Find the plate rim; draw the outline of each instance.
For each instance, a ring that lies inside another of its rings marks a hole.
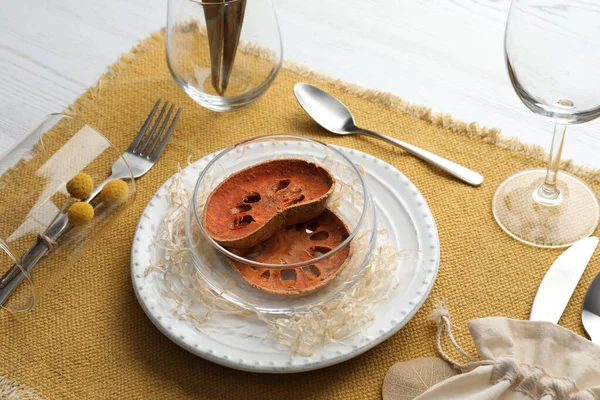
[[[132,285],[138,302],[149,319],[158,330],[176,344],[191,353],[202,358],[220,365],[242,371],[266,373],[294,373],[310,371],[327,367],[346,361],[370,350],[395,334],[407,324],[421,308],[429,296],[437,278],[441,261],[440,257],[441,253],[437,225],[427,202],[422,194],[410,179],[394,166],[370,154],[354,149],[337,145],[332,145],[350,158],[359,157],[363,159],[371,158],[373,162],[381,164],[403,180],[413,191],[413,195],[421,200],[418,205],[425,208],[430,216],[432,223],[426,227],[434,234],[429,236],[435,244],[430,246],[435,255],[435,262],[428,270],[432,276],[416,302],[412,302],[410,311],[405,313],[401,319],[391,329],[379,334],[373,339],[366,342],[346,353],[330,358],[310,363],[280,366],[274,365],[252,365],[238,362],[230,357],[221,357],[191,345],[171,331],[169,326],[167,328],[148,306],[146,297],[141,294],[142,287],[135,282],[140,279],[139,271],[135,271],[140,266],[137,244],[143,228],[142,223],[153,205],[153,201],[170,182],[177,175],[203,161],[207,161],[219,154],[221,150],[204,156],[172,175],[154,192],[139,218],[132,242],[130,264]],[[206,332],[197,332],[208,336]]]

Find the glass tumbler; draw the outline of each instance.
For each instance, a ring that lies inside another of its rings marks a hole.
[[[0,158],[0,245],[0,305],[3,309],[17,312],[31,310],[41,297],[61,279],[87,248],[91,246],[131,204],[135,197],[135,183],[130,170],[120,153],[102,134],[92,127],[74,118],[59,113],[48,116],[15,147]],[[110,178],[111,168],[116,162],[123,165],[126,175],[119,182]]]
[[[277,17],[271,0],[231,0],[221,1],[169,0],[166,33],[166,48],[168,65],[173,78],[188,95],[199,104],[211,110],[220,112],[240,109],[253,103],[265,92],[277,75],[281,67],[283,51]]]

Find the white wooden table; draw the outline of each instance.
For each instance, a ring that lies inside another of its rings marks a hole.
[[[428,105],[436,111],[446,112],[466,121],[476,121],[483,125],[501,128],[504,134],[549,147],[552,127],[525,108],[511,87],[503,62],[503,33],[510,0],[275,0],[283,37],[285,57],[347,81],[396,94],[412,102]],[[0,11],[0,154],[9,148],[47,113],[62,110],[96,81],[106,68],[138,41],[166,23],[166,0],[3,0]],[[564,156],[599,168],[600,121],[569,127]]]

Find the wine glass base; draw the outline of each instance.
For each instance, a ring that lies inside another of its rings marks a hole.
[[[539,247],[556,248],[569,246],[575,242],[591,235],[598,225],[600,218],[600,204],[596,195],[592,188],[580,179],[570,174],[559,171],[557,181],[557,187],[560,191],[560,196],[558,200],[545,203],[540,202],[538,190],[544,182],[547,170],[539,168],[521,171],[514,174],[505,179],[498,187],[492,201],[492,209],[494,217],[503,230],[516,239],[527,244]]]

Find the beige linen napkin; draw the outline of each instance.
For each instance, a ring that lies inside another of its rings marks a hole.
[[[462,365],[453,361],[440,349],[441,356],[463,373],[437,383],[415,399],[420,400],[445,399],[452,400],[532,399],[575,400],[597,399],[600,394],[600,347],[564,328],[553,323],[515,320],[501,317],[492,317],[470,321],[468,325],[481,360]],[[438,347],[440,342],[440,336],[445,328],[451,340],[455,344],[451,333],[449,316],[446,311],[438,315]],[[396,397],[391,391],[389,378],[394,366],[386,378],[387,388],[384,384],[384,400],[407,399],[406,395],[399,390]],[[401,387],[404,383],[394,382],[396,388]]]

